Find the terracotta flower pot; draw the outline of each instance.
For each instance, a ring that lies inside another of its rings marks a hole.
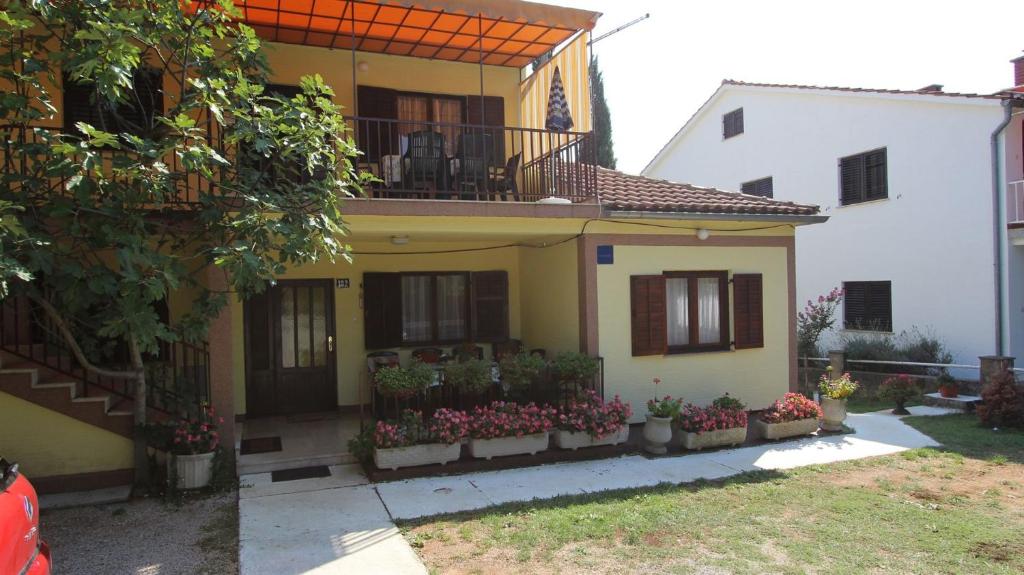
[[[645,441],[645,450],[653,454],[663,454],[667,453],[666,445],[672,438],[672,417],[658,417],[648,414],[646,417],[646,422],[643,430],[643,434]]]
[[[954,398],[958,397],[958,388],[956,385],[948,384],[939,387],[939,392],[942,397],[947,398]]]

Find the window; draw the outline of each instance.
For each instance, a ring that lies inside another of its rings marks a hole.
[[[773,198],[773,180],[771,176],[747,182],[741,184],[741,191],[745,194],[754,195],[769,198]]]
[[[724,140],[740,134],[744,133],[743,112],[742,107],[727,113],[723,117],[723,134]]]
[[[885,148],[879,149],[847,157],[840,159],[840,199],[842,205],[849,205],[888,197],[887,182],[887,154]]]
[[[707,271],[703,272],[666,272],[661,275],[631,276],[631,323],[633,356],[726,350],[734,343],[737,349],[763,347],[762,304],[761,274],[734,274],[732,279],[734,316],[732,327],[736,335],[736,340],[730,343],[729,302],[729,279],[726,271]]]
[[[363,289],[365,340],[367,349],[375,349],[411,345],[455,343],[471,341],[482,342],[504,341],[508,339],[508,297],[507,272],[501,271],[477,272],[447,271],[443,272],[368,273],[363,277]]]
[[[163,113],[162,77],[159,70],[143,68],[136,71],[134,78],[134,92],[130,94],[131,100],[114,105],[104,101],[97,101],[95,86],[92,82],[76,82],[65,76],[63,94],[64,132],[70,134],[78,134],[76,123],[83,122],[105,131],[117,133],[126,132],[143,136],[154,124],[154,117]]]
[[[892,332],[891,281],[854,281],[842,283],[845,291],[844,302],[844,329]]]

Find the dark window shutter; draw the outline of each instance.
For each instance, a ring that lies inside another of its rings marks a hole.
[[[743,108],[739,108],[730,112],[729,112],[723,116],[723,137],[727,139],[736,135],[743,133],[744,129],[743,118]]]
[[[856,282],[844,282],[844,328],[851,329],[882,331],[892,331],[892,312],[891,281],[858,281]]]
[[[841,202],[843,205],[857,203],[863,200],[864,176],[863,172],[864,160],[863,156],[851,156],[853,157],[844,158],[840,161],[841,193]]]
[[[887,197],[887,163],[886,150],[883,149],[865,154],[865,199],[869,200],[874,199],[878,199]]]
[[[868,324],[874,329],[882,331],[892,331],[891,286],[891,282],[885,281],[871,282],[868,285],[866,302],[868,311],[867,318]]]
[[[866,282],[844,282],[844,327],[847,329],[859,329],[864,326],[866,311]]]
[[[378,349],[397,346],[401,343],[402,328],[401,323],[401,290],[400,275],[393,273],[365,273],[363,277],[364,336],[366,349]]]
[[[484,96],[482,100],[479,96],[469,95],[467,99],[467,123],[471,125],[478,125],[493,126],[501,129],[505,124],[504,111],[504,98],[496,96]],[[494,148],[492,157],[495,165],[505,165],[505,139],[503,129],[486,130],[491,135]]]
[[[763,286],[761,274],[734,274],[733,279],[733,299],[734,315],[735,349],[757,348],[764,347],[763,320]]]
[[[769,198],[773,198],[773,177],[760,178],[762,179],[746,182],[741,185],[741,190],[743,194],[754,195]]]
[[[302,93],[301,86],[282,84],[267,83],[264,93],[267,95],[274,95],[280,98],[290,99]]]
[[[632,356],[662,355],[667,352],[667,306],[665,277],[660,275],[630,276],[631,324]]]
[[[398,120],[397,92],[394,90],[369,86],[357,86],[357,112],[359,117],[367,119],[358,122],[355,128],[358,148],[366,154],[367,161],[376,162],[384,155],[399,153],[398,123],[371,121],[375,119]]]
[[[74,124],[84,122],[104,131],[116,133],[127,132],[143,136],[155,123],[155,116],[163,114],[163,102],[162,75],[159,69],[141,68],[135,71],[133,82],[134,94],[129,96],[128,100],[113,107],[107,102],[97,101],[95,91],[95,85],[90,82],[76,82],[65,76],[63,80],[63,108],[65,133],[76,134],[78,131]]]
[[[840,194],[841,204],[846,205],[888,197],[887,182],[887,150],[884,148],[847,157],[840,159],[840,178],[841,190]]]
[[[499,342],[508,341],[509,335],[508,276],[507,271],[495,271],[473,272],[471,278],[473,339],[478,342]]]

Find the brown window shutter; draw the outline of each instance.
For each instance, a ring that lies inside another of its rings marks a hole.
[[[500,342],[507,341],[509,337],[508,275],[506,271],[492,271],[474,272],[471,276],[471,288],[472,298],[471,315],[473,339],[478,342]]]
[[[357,113],[360,118],[367,119],[358,122],[356,128],[356,137],[359,149],[366,154],[367,161],[376,163],[382,155],[395,154],[399,153],[399,147],[398,127],[397,123],[373,121],[373,119],[398,120],[397,92],[394,90],[369,86],[357,86]]]
[[[660,275],[630,276],[632,356],[662,355],[667,352],[667,310],[665,277]]]
[[[761,274],[734,274],[733,279],[733,296],[735,345],[735,349],[744,349],[764,347],[763,321],[763,286]]]
[[[398,346],[401,342],[402,331],[401,320],[401,290],[400,275],[393,273],[365,273],[363,277],[364,339],[365,349],[378,349]]]
[[[492,157],[495,165],[505,165],[505,137],[503,129],[496,129],[504,126],[505,121],[504,114],[504,98],[496,96],[484,96],[482,103],[480,96],[468,95],[467,100],[467,123],[474,126],[479,125],[493,126],[497,128],[486,131],[491,135],[494,148]]]

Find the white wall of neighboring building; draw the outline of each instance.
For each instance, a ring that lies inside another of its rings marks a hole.
[[[1007,242],[1005,258],[1007,270],[1005,287],[1008,300],[1008,311],[1004,326],[1008,337],[1008,353],[1017,358],[1017,367],[1024,367],[1024,228],[1009,230],[1010,238],[1019,238],[1014,242]],[[1009,183],[1024,181],[1024,108],[1017,108],[1014,113],[1004,133],[1005,162],[1003,168],[1007,184],[1004,188],[1004,194],[1008,192]],[[1017,186],[1024,187],[1024,183]]]
[[[829,222],[797,230],[798,305],[847,281],[891,280],[892,284],[892,315],[894,332],[916,328],[939,337],[959,361],[974,363],[979,355],[995,354],[995,292],[990,135],[1004,117],[999,100],[724,85],[644,171],[647,176],[738,191],[742,182],[772,176],[775,198],[820,205]],[[847,206],[839,203],[839,158],[883,147],[887,149],[888,199]],[[744,133],[724,140],[722,134],[722,114],[743,107]]]

